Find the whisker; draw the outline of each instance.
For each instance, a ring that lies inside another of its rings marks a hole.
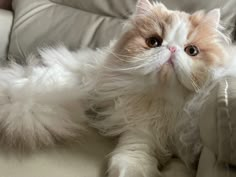
[[[157,61],[156,57],[154,57],[148,60],[146,58],[146,62],[145,62],[141,64],[140,65],[140,61],[133,62],[133,64],[136,64],[136,66],[128,67],[127,66],[124,68],[113,68],[105,66],[103,66],[104,68],[114,71],[124,71],[135,70],[146,67],[146,66],[150,66],[157,63]]]
[[[144,55],[142,56],[143,58],[133,56],[129,55],[131,56],[127,55],[124,55],[115,53],[109,50],[105,50],[107,51],[104,51],[104,53],[107,52],[109,54],[111,54],[118,59],[121,59],[121,61],[130,62],[131,63],[139,61],[143,61],[147,59],[144,57],[148,57],[152,55]],[[119,57],[130,58],[136,59],[131,61],[125,60]]]

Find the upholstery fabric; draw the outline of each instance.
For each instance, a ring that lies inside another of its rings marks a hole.
[[[74,145],[66,148],[60,147],[31,154],[25,155],[20,155],[16,153],[7,153],[3,151],[0,151],[0,176],[3,177],[104,177],[107,159],[107,154],[109,154],[113,148],[114,144],[112,141],[108,141],[104,138],[100,136],[91,130],[91,134],[81,139],[81,141],[78,145]]]
[[[236,171],[234,166],[230,166],[229,164],[225,163],[222,162],[218,160],[214,153],[206,147],[202,150],[202,152],[198,168],[197,176],[195,177],[235,177],[236,175]]]
[[[68,6],[62,5],[46,0],[15,0],[13,3],[13,8],[15,12],[13,31],[11,38],[9,54],[18,59],[24,59],[29,53],[36,52],[36,48],[51,45],[56,45],[59,43],[63,43],[72,50],[85,47],[94,48],[107,45],[111,39],[118,35],[122,27],[123,19],[107,16],[102,14],[89,12],[84,9],[78,9]]]

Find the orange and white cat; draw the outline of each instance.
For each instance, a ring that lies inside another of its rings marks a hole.
[[[110,157],[108,173],[110,177],[155,177],[159,175],[158,166],[164,164],[173,154],[182,157],[179,153],[181,147],[176,127],[183,117],[183,109],[186,104],[206,82],[214,78],[214,72],[219,68],[224,68],[228,62],[228,56],[226,51],[227,39],[220,30],[220,11],[215,9],[207,13],[201,11],[191,14],[179,11],[168,10],[162,3],[155,2],[151,3],[147,0],[139,0],[134,14],[127,23],[121,37],[108,48],[96,51],[88,50],[83,50],[72,52],[63,47],[41,50],[42,64],[34,62],[37,58],[30,58],[28,66],[23,67],[13,63],[7,68],[0,68],[0,93],[1,97],[0,114],[0,140],[5,146],[35,149],[39,147],[50,146],[62,141],[76,140],[87,125],[94,127],[105,136],[119,136],[119,142]],[[182,159],[187,163],[193,163],[200,150],[200,148],[189,147],[190,156]],[[88,116],[87,112],[94,112]]]
[[[92,124],[106,135],[120,135],[118,144],[111,156],[109,166],[109,177],[154,177],[158,176],[158,166],[165,163],[172,155],[180,150],[175,146],[176,126],[181,119],[183,112],[183,108],[188,100],[206,81],[212,77],[212,69],[222,66],[226,63],[227,57],[223,46],[226,38],[218,29],[220,28],[220,11],[216,9],[206,13],[200,11],[190,15],[184,12],[168,10],[163,4],[157,2],[151,3],[147,0],[140,0],[137,5],[136,12],[130,20],[127,29],[122,36],[113,47],[104,64],[108,69],[100,73],[102,79],[97,79],[99,80],[96,92],[95,108],[98,108],[98,120]],[[194,157],[186,157],[186,163],[194,163]],[[193,155],[198,155],[192,149]]]

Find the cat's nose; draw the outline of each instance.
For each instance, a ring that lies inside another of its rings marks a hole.
[[[168,49],[172,52],[170,53],[175,53],[176,51],[176,47],[174,46],[168,46]]]

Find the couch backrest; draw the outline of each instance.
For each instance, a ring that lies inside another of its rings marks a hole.
[[[137,0],[13,0],[14,20],[9,48],[9,55],[21,60],[31,53],[36,52],[38,47],[44,47],[50,45],[54,45],[58,43],[63,43],[70,48],[73,49],[88,47],[92,48],[101,47],[107,45],[110,40],[118,36],[122,29],[122,25],[132,13],[135,8],[135,4]],[[217,0],[209,2],[205,0],[161,0],[168,8],[184,10],[189,12],[193,12],[197,9],[211,9],[215,7],[221,7],[223,14],[222,18],[227,28],[230,29],[235,25],[236,14],[236,0],[221,1]]]

